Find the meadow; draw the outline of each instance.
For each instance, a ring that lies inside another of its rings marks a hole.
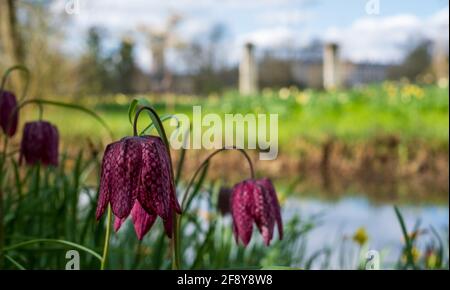
[[[278,89],[263,89],[261,95],[244,97],[233,91],[226,92],[222,95],[197,96],[169,94],[135,96],[148,99],[161,115],[180,113],[192,116],[192,106],[197,105],[202,106],[202,114],[215,113],[222,115],[229,113],[270,113],[279,115],[279,145],[286,149],[300,138],[320,142],[330,136],[349,141],[366,140],[381,135],[394,134],[405,140],[426,140],[429,144],[444,145],[448,143],[448,86],[426,85],[419,86],[414,84],[387,82],[353,89],[328,92],[313,90],[300,90],[295,87]],[[101,116],[114,131],[115,136],[130,135],[131,129],[127,121],[127,112],[131,97],[121,94],[101,97],[91,96],[76,98],[48,97],[57,101],[75,102],[91,109]],[[95,138],[101,136],[101,127],[90,120],[81,113],[70,111],[65,112],[55,108],[45,108],[46,118],[60,126],[61,135],[65,138],[91,137]],[[31,111],[26,114],[33,118]]]
[[[128,220],[119,232],[111,234],[108,261],[101,254],[104,247],[107,217],[96,223],[95,217],[101,160],[104,146],[112,141],[106,129],[93,118],[84,112],[64,107],[44,105],[43,118],[57,125],[61,138],[61,153],[59,167],[47,167],[36,165],[28,168],[17,163],[18,138],[12,140],[5,177],[4,198],[4,236],[5,268],[10,269],[64,269],[67,262],[66,251],[73,248],[80,251],[81,269],[98,269],[104,262],[107,269],[171,269],[170,250],[172,246],[165,236],[162,223],[158,220],[148,235],[141,242],[136,239],[132,225]],[[298,89],[294,87],[277,90],[264,89],[259,96],[243,97],[232,91],[226,93],[222,96],[212,95],[204,97],[169,94],[165,95],[84,97],[75,99],[49,96],[49,100],[80,105],[93,111],[111,128],[114,140],[132,134],[128,111],[133,97],[145,99],[162,117],[177,113],[192,115],[192,105],[201,105],[205,113],[279,113],[279,145],[284,154],[295,156],[298,142],[304,140],[318,145],[332,137],[344,143],[369,142],[381,136],[394,135],[406,144],[426,143],[430,150],[436,150],[448,155],[448,86],[386,83],[347,90],[328,92]],[[315,252],[308,251],[308,236],[311,230],[320,226],[320,216],[307,217],[300,214],[285,222],[285,237],[279,242],[276,236],[270,247],[264,247],[261,237],[255,237],[247,248],[235,244],[229,214],[222,214],[219,209],[218,198],[222,182],[208,174],[207,165],[195,182],[181,228],[179,247],[182,251],[180,263],[183,269],[289,269],[331,268],[354,269],[366,268],[367,234],[363,229],[358,229],[353,236],[332,247],[326,246]],[[405,225],[400,208],[395,207],[396,222],[403,233],[404,246],[395,264],[382,264],[384,268],[448,269],[448,232],[418,223],[412,228]],[[190,158],[190,152],[177,152],[175,167],[178,197],[183,193],[193,172],[184,161]],[[28,105],[21,114],[21,123],[38,118],[40,110]],[[331,263],[332,256],[339,261],[338,265]]]

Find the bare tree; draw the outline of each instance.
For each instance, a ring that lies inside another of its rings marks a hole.
[[[176,36],[174,31],[183,18],[180,14],[172,14],[168,19],[166,23],[162,29],[158,29],[153,27],[142,26],[138,29],[145,34],[152,57],[153,63],[152,69],[154,82],[153,86],[155,90],[162,91],[168,90],[171,86],[171,81],[172,77],[166,66],[166,55],[167,49],[180,45],[180,42]]]
[[[22,63],[23,61],[23,52],[21,38],[19,34],[18,27],[17,17],[16,13],[17,3],[15,0],[2,0],[0,3],[0,30],[2,55],[6,58],[0,60],[4,65],[9,66]],[[13,86],[19,86],[19,80],[13,77]]]

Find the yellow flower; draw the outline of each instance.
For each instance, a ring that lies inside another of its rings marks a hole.
[[[128,103],[129,102],[129,98],[126,95],[122,94],[119,94],[115,95],[115,102],[120,105],[123,105]]]
[[[297,103],[302,104],[300,105],[305,105],[309,102],[310,98],[309,94],[308,94],[305,92],[299,92],[301,93],[297,94],[296,99]]]
[[[402,93],[402,99],[408,99],[412,97],[413,98],[422,99],[425,95],[423,89],[416,85],[410,84],[403,86],[402,90],[401,95]]]
[[[394,101],[394,99],[398,94],[398,90],[397,86],[390,82],[385,82],[383,85],[383,89],[386,93],[388,96],[390,101]]]
[[[433,252],[432,252],[428,254],[426,260],[426,265],[428,269],[431,269],[436,267],[438,259],[437,255]]]
[[[367,242],[369,238],[367,233],[364,227],[361,227],[357,229],[352,238],[353,240],[354,241],[361,246],[362,246]]]
[[[281,99],[285,100],[289,98],[290,94],[290,90],[287,88],[282,88],[281,90],[280,88],[279,95],[280,99]]]
[[[421,254],[418,248],[414,247],[412,247],[411,252],[414,264],[415,262],[416,264],[419,259]],[[404,262],[408,261],[407,253],[406,252],[404,253],[402,258]]]
[[[416,263],[419,259],[421,254],[418,248],[414,247],[413,246],[411,253],[412,251],[413,261]]]

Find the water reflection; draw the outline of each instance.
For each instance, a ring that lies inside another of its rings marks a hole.
[[[368,244],[369,248],[385,253],[384,264],[394,263],[398,259],[403,240],[401,230],[394,212],[392,204],[374,204],[363,198],[344,198],[334,202],[325,201],[306,198],[293,197],[288,199],[284,205],[284,216],[285,220],[289,220],[293,215],[299,214],[303,217],[307,217],[315,215],[320,215],[320,225],[311,231],[308,237],[309,251],[313,252],[326,246],[333,248],[337,247],[345,237],[351,237],[356,230],[360,227],[364,227],[369,235],[369,239]],[[449,209],[448,205],[409,205],[405,206],[403,204],[400,208],[403,214],[408,229],[412,229],[419,219],[423,228],[427,228],[431,225],[440,231],[444,231],[448,233],[449,223]],[[337,257],[333,257],[331,262],[337,268]]]

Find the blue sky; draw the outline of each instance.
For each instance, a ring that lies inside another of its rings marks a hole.
[[[221,23],[227,27],[227,42],[228,61],[235,62],[239,59],[241,45],[247,41],[252,41],[260,48],[289,46],[296,47],[307,45],[314,39],[336,41],[341,44],[343,57],[355,61],[390,62],[400,61],[404,54],[404,47],[425,38],[448,43],[448,1],[440,0],[265,0],[129,0],[59,0],[55,6],[55,13],[64,13],[64,6],[67,1],[79,1],[80,5],[79,13],[69,15],[71,23],[67,31],[69,47],[82,52],[83,46],[81,39],[87,28],[93,25],[102,26],[108,30],[109,42],[113,45],[124,36],[132,36],[137,42],[136,55],[142,67],[149,67],[152,58],[137,27],[146,26],[156,29],[163,26],[168,15],[173,12],[181,14],[183,19],[177,30],[177,36],[182,43],[204,36],[214,24]],[[377,1],[379,5],[379,13],[369,15],[366,11],[366,6],[369,1]]]

